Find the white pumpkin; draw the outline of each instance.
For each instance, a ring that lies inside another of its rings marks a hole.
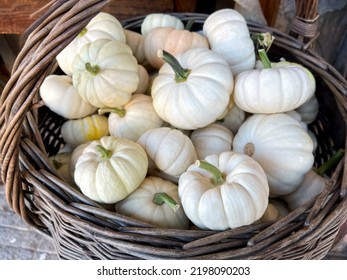
[[[151,13],[147,15],[146,16],[141,25],[141,33],[142,35],[146,35],[148,33],[153,29],[157,28],[158,27],[173,27],[180,30],[184,29],[184,25],[182,21],[177,17],[173,15],[161,13]]]
[[[194,130],[191,134],[190,137],[195,148],[197,155],[198,159],[203,159],[207,156],[213,154],[218,154],[225,151],[229,151],[232,149],[233,133],[227,128],[217,123],[213,123],[205,127]]]
[[[145,132],[151,129],[163,126],[163,121],[157,114],[153,107],[152,103],[152,99],[150,96],[142,94],[133,95],[131,100],[121,108],[107,109],[101,110],[98,112],[111,112],[108,117],[108,124],[110,135],[118,137],[126,138],[136,142],[141,135]]]
[[[72,75],[73,83],[84,100],[99,108],[108,107],[117,107],[126,104],[131,98],[133,92],[137,89],[139,81],[138,66],[136,59],[133,55],[129,46],[124,43],[117,41],[104,39],[100,39],[83,46],[78,54],[74,57],[72,68],[73,73]]]
[[[148,90],[149,85],[150,81],[149,74],[145,67],[141,65],[138,65],[139,81],[137,89],[133,92],[133,96],[135,94],[146,94],[146,93]]]
[[[61,133],[64,140],[70,147],[74,148],[83,143],[93,140],[97,140],[104,136],[109,135],[108,123],[108,119],[104,116],[100,116],[96,114],[92,114],[94,115],[89,116],[79,119],[73,120],[69,120],[64,123],[61,128]]]
[[[284,201],[286,201],[290,209],[294,210],[302,205],[314,197],[321,193],[329,182],[329,177],[324,174],[328,171],[338,163],[344,155],[345,153],[344,149],[340,149],[318,168],[313,168],[306,173],[304,179],[298,187],[292,192],[288,194],[281,197]]]
[[[312,123],[317,117],[319,109],[319,104],[316,95],[314,95],[303,104],[297,108],[296,109],[297,112],[301,115],[302,121],[308,124]]]
[[[247,119],[241,126],[234,138],[233,145],[233,151],[240,153],[244,153],[254,158],[262,167],[267,175],[269,183],[271,197],[287,194],[295,190],[303,180],[305,175],[312,167],[314,162],[313,149],[313,143],[311,138],[301,124],[292,117],[286,114],[255,114]]]
[[[151,89],[154,109],[162,119],[177,128],[191,130],[206,126],[214,122],[227,111],[228,106],[234,83],[232,74],[224,59],[219,55],[208,49],[202,48],[194,48],[187,51],[176,56],[177,60],[167,52],[163,51],[161,52],[163,59],[170,62],[164,64],[160,69],[158,74],[154,80]]]
[[[246,118],[246,113],[242,110],[235,104],[234,103],[233,98],[231,98],[230,103],[228,110],[224,116],[216,121],[219,124],[224,126],[230,130],[234,135],[236,134],[239,128]]]
[[[122,26],[118,19],[108,13],[101,12],[95,16],[72,42],[59,53],[56,58],[59,66],[65,74],[71,76],[72,74],[72,69],[73,59],[79,52],[84,45],[99,39],[105,39],[116,40],[125,43],[126,39],[124,31]]]
[[[272,63],[271,68],[257,69],[242,72],[235,78],[235,86],[233,94],[234,100],[237,106],[244,111],[251,113],[269,114],[276,113],[282,113],[293,110],[302,105],[314,95],[316,85],[314,77],[310,71],[301,65],[284,61],[285,62]]]
[[[76,119],[85,117],[94,113],[97,109],[96,107],[87,102],[82,99],[77,90],[73,85],[71,77],[66,75],[50,75],[46,77],[41,85],[39,92],[42,99],[44,103],[50,110],[63,117],[69,119]]]
[[[198,164],[193,164],[180,176],[178,186],[178,191],[181,202],[187,217],[198,227],[202,229],[221,230],[238,227],[251,224],[261,218],[267,208],[268,202],[269,188],[266,175],[260,165],[249,156],[235,153],[231,151],[227,151],[220,154],[207,156],[204,161],[198,161]]]
[[[52,165],[57,172],[62,178],[64,180],[71,185],[74,185],[74,180],[72,175],[71,177],[69,170],[70,170],[70,166],[72,153],[70,152],[63,152],[49,157],[49,160]]]
[[[84,148],[86,148],[91,142],[92,141],[88,141],[75,147],[71,153],[71,157],[69,167],[69,173],[72,179],[73,177],[74,179],[74,173],[77,161],[80,155],[84,154],[83,153]]]
[[[273,222],[289,214],[291,211],[285,201],[281,200],[277,198],[271,198],[273,199],[269,199],[268,207],[267,208],[260,220],[260,222],[267,222],[271,221]]]
[[[141,135],[137,142],[144,148],[149,158],[155,165],[158,169],[171,176],[180,176],[197,158],[196,152],[193,144],[189,137],[182,133],[181,131],[167,127],[160,127],[158,128],[154,128],[147,131]]]
[[[118,202],[137,189],[146,176],[148,165],[147,155],[141,146],[131,140],[113,137],[114,136],[106,136],[98,140],[92,141],[88,146],[84,148],[82,155],[80,155],[77,161],[74,174],[74,180],[84,195],[97,202],[109,204]]]
[[[313,143],[313,152],[314,154],[318,146],[318,141],[316,136],[313,132],[313,131],[309,129],[307,123],[302,120],[302,116],[297,110],[294,110],[286,112],[286,114],[292,117],[300,123],[300,124],[308,134],[310,136]]]
[[[298,208],[305,203],[323,191],[328,181],[328,179],[324,177],[319,175],[311,168],[305,175],[303,180],[297,188],[292,192],[288,194],[280,197],[287,202],[288,206],[292,211]]]
[[[185,214],[183,209],[180,204],[180,200],[178,194],[178,186],[171,182],[158,177],[150,176],[145,178],[139,187],[132,193],[124,199],[116,203],[116,212],[151,224],[161,228],[180,229],[189,229],[189,220]]]
[[[240,13],[232,9],[226,8],[215,11],[208,16],[203,25],[203,32],[209,42],[211,49],[222,56],[227,62],[234,76],[236,76],[240,73],[254,68],[256,59],[253,41],[252,41],[247,24],[244,18]]]

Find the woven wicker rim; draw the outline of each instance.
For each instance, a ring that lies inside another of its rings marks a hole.
[[[220,232],[200,230],[177,230],[159,229],[137,220],[108,211],[84,196],[60,179],[48,161],[46,144],[43,138],[44,131],[52,139],[59,136],[59,130],[46,128],[51,125],[49,117],[43,125],[36,105],[39,101],[38,88],[46,76],[56,71],[55,57],[78,33],[86,24],[109,1],[56,1],[56,5],[47,12],[30,32],[22,51],[18,57],[10,79],[1,97],[1,132],[3,137],[0,143],[1,159],[1,173],[6,189],[6,198],[10,206],[27,222],[52,238],[55,243],[60,258],[65,259],[171,259],[284,259],[321,258],[325,256],[332,244],[340,224],[347,219],[347,181],[346,158],[343,158],[331,174],[331,179],[325,190],[318,196],[275,223],[261,223]],[[301,42],[274,29],[249,23],[250,32],[272,32],[275,36],[274,48],[302,63],[312,70],[329,92],[320,97],[329,101],[324,107],[329,107],[330,101],[334,101],[333,108],[326,109],[337,115],[342,127],[337,133],[338,143],[329,138],[322,148],[321,160],[324,160],[325,151],[333,152],[337,145],[346,149],[347,82],[337,71]],[[196,14],[173,14],[185,21],[194,19],[195,25],[202,24],[208,15]],[[123,22],[124,28],[137,29],[145,16],[140,16]],[[323,136],[327,126],[324,122],[316,125],[316,132]],[[329,151],[331,141],[334,150]]]

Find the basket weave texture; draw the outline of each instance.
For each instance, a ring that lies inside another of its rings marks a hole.
[[[64,120],[51,112],[46,107],[38,106],[40,100],[38,90],[45,77],[57,71],[56,56],[109,1],[91,1],[55,1],[43,16],[28,29],[27,37],[12,72],[11,78],[1,96],[1,132],[2,138],[0,143],[1,161],[1,177],[5,185],[8,204],[28,223],[53,239],[60,259],[321,259],[329,252],[340,225],[347,219],[347,169],[345,156],[331,172],[329,183],[320,195],[276,222],[260,223],[224,231],[160,229],[105,209],[77,191],[59,177],[49,162],[48,156],[55,154],[63,144],[60,128]],[[347,96],[347,82],[335,69],[316,54],[305,43],[274,29],[249,23],[250,33],[271,32],[276,38],[269,52],[270,58],[275,61],[282,57],[302,64],[312,71],[316,79],[317,87],[316,95],[320,106],[317,120],[309,126],[318,139],[318,146],[315,165],[319,165],[341,148],[346,150]],[[207,16],[202,14],[174,14],[185,22],[194,19],[193,29],[199,30]],[[123,21],[123,27],[139,32],[144,16]]]

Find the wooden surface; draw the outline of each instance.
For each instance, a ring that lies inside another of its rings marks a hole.
[[[13,34],[22,34],[28,26],[42,14],[42,8],[46,6],[51,0],[2,0],[0,7],[0,33]],[[185,1],[179,0],[153,0],[144,2],[143,0],[134,0],[130,1],[126,0],[112,0],[106,7],[104,11],[112,13],[120,20],[139,15],[147,14],[153,12],[183,12],[181,11],[190,12],[195,11],[196,1],[194,0]]]

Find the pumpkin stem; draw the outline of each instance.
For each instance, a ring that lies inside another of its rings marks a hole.
[[[252,143],[250,142],[246,144],[244,148],[244,153],[249,156],[252,157],[254,155],[255,151],[255,145]]]
[[[225,180],[224,180],[222,172],[216,167],[210,163],[204,160],[197,160],[195,164],[199,167],[211,173],[213,177],[212,179],[212,183],[215,185],[219,185],[223,184]]]
[[[160,58],[170,65],[175,73],[175,80],[177,83],[184,82],[186,81],[191,71],[191,70],[183,68],[175,57],[168,52],[164,50],[158,50],[157,55]]]
[[[315,169],[315,172],[319,175],[323,175],[331,168],[336,165],[339,161],[344,155],[345,152],[344,149],[341,148],[331,157],[324,163],[319,167]]]
[[[100,67],[97,65],[92,66],[88,61],[85,65],[85,69],[90,73],[95,76],[96,75],[100,72]]]
[[[112,155],[112,151],[108,150],[102,146],[101,145],[97,145],[96,148],[97,151],[101,153],[101,159],[109,159]]]
[[[259,49],[258,51],[260,59],[261,60],[263,64],[265,69],[267,69],[271,68],[271,63],[267,55],[265,50],[263,49]]]
[[[194,19],[190,19],[187,23],[185,27],[185,30],[190,31],[191,31],[193,24],[194,26],[195,20]]]
[[[166,193],[156,193],[153,197],[153,203],[158,204],[156,205],[161,205],[165,203],[175,212],[179,209],[180,205],[170,196]]]
[[[267,53],[270,48],[275,38],[271,33],[267,32],[263,33],[256,33],[252,35],[252,38],[257,50],[262,49],[264,49]]]
[[[56,170],[60,169],[63,165],[63,164],[55,159],[52,160],[53,165]]]
[[[115,113],[120,117],[122,118],[125,117],[126,113],[126,110],[125,109],[117,108],[101,108],[99,109],[98,110],[98,114],[101,115],[107,113]]]
[[[87,28],[83,28],[82,30],[78,35],[78,37],[81,37],[85,35],[88,31],[88,29]]]

